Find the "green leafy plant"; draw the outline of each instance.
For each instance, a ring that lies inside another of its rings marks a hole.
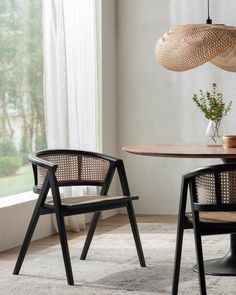
[[[221,121],[222,118],[227,115],[231,108],[232,102],[231,100],[227,106],[225,103],[223,99],[223,94],[216,91],[217,87],[217,83],[213,83],[212,86],[212,92],[203,92],[202,90],[198,91],[200,92],[200,96],[198,98],[197,94],[193,94],[193,100],[197,106],[204,114],[207,119],[214,121]]]

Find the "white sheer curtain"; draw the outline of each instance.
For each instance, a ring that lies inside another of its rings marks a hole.
[[[96,9],[94,0],[43,0],[43,7],[44,58],[45,96],[46,125],[48,148],[67,148],[97,151],[99,146],[98,139],[98,116],[97,65]],[[73,230],[77,231],[85,225],[85,215],[81,216],[69,217],[66,221],[68,226]],[[67,189],[62,190],[64,195],[74,195],[83,194],[86,188],[79,188],[74,191]]]

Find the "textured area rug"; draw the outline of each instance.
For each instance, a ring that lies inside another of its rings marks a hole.
[[[83,244],[82,243],[70,248],[70,251],[75,282],[75,286],[68,286],[67,284],[61,252],[57,251],[51,254],[31,256],[26,258],[19,276],[12,276],[12,269],[0,271],[0,295],[16,295],[50,294],[74,294],[85,295],[89,294],[116,295],[130,294],[134,295],[155,294],[171,294],[171,289],[174,255],[176,229],[176,225],[172,224],[152,224],[144,223],[139,225],[142,242],[147,264],[147,268],[140,268],[133,239],[129,225],[120,228],[97,237],[93,241],[86,261],[80,261],[79,258]],[[185,235],[184,242],[180,281],[179,294],[199,294],[198,279],[197,274],[192,271],[192,266],[195,262],[195,255],[193,235],[192,231],[188,230]],[[225,294],[236,294],[236,277],[222,277],[206,276],[208,294],[220,295]],[[208,258],[220,257],[225,254],[228,247],[228,236],[216,236],[212,237],[203,237],[204,256]]]

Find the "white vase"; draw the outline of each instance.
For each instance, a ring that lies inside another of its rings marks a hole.
[[[222,145],[223,141],[222,139],[223,133],[222,121],[221,120],[219,121],[209,121],[206,131],[207,141],[208,144],[213,145]]]

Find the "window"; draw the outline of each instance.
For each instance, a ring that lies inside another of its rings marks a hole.
[[[41,26],[42,15],[41,0],[1,0],[0,3],[0,107],[0,197],[11,195],[31,190],[32,188],[32,173],[30,165],[28,163],[28,154],[33,150],[45,148],[46,144],[43,100],[43,64],[42,41],[42,24]]]

